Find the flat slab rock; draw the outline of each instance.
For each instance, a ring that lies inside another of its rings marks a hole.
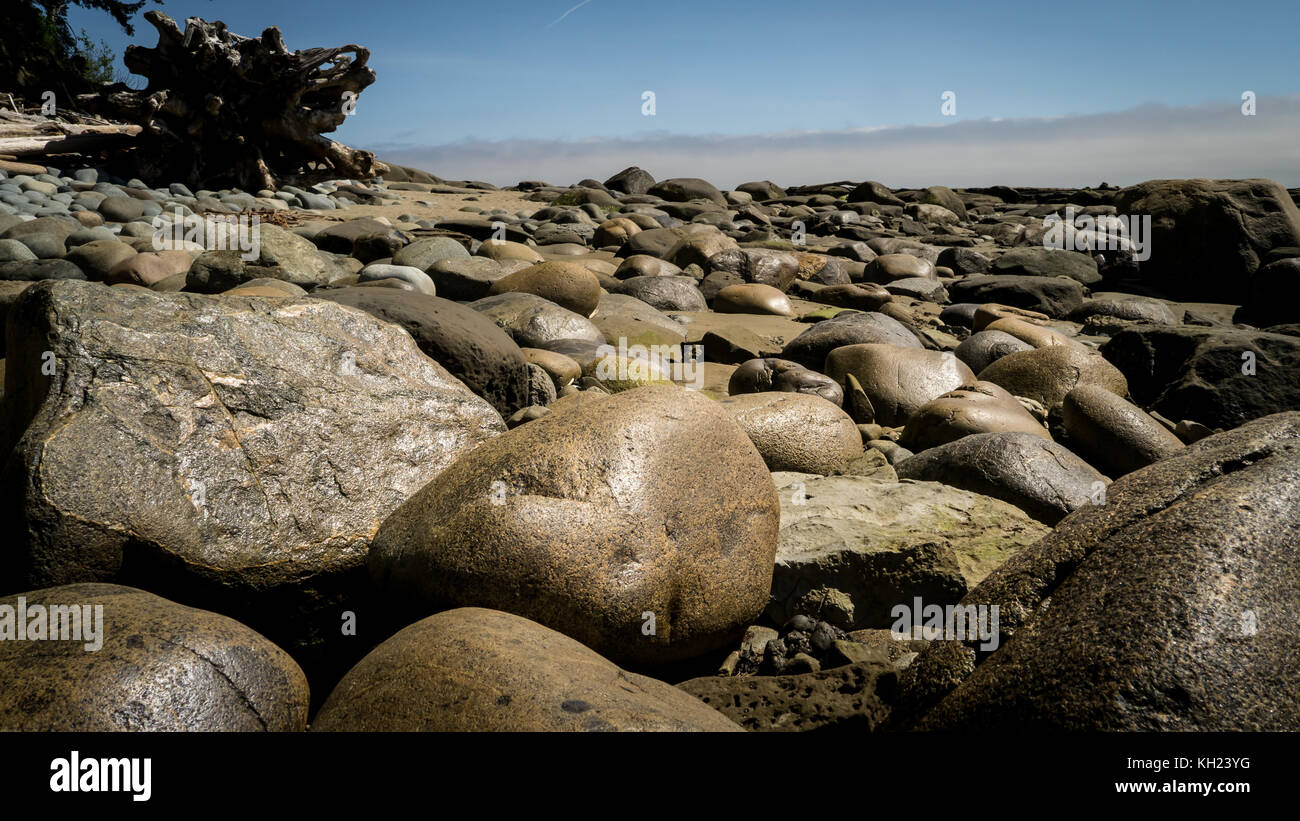
[[[826,618],[844,629],[890,627],[892,607],[919,596],[928,604],[954,604],[1018,549],[1038,541],[1051,530],[1014,506],[996,499],[934,482],[889,481],[854,475],[828,476],[786,472],[773,473],[781,503],[781,525],[768,615],[779,624],[799,613]],[[840,613],[816,611],[829,603]]]

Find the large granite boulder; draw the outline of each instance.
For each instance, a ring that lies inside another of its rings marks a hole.
[[[673,386],[651,386],[572,404],[481,444],[423,488],[386,520],[375,540],[369,562],[373,581],[392,601],[415,612],[449,606],[484,606],[516,613],[563,632],[617,662],[651,663],[681,660],[718,647],[737,637],[767,603],[780,512],[769,472],[747,436],[715,402],[698,393]]]

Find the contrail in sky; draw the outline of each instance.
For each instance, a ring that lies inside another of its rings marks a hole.
[[[592,0],[582,0],[582,1],[568,10],[558,18],[546,26],[547,29],[557,24],[578,9],[592,2]]]

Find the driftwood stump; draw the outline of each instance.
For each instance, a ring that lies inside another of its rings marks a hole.
[[[178,182],[209,188],[232,185],[249,190],[274,189],[287,182],[300,184],[334,178],[367,179],[389,170],[370,152],[354,149],[320,135],[335,130],[355,106],[357,95],[375,80],[375,72],[366,66],[370,51],[358,45],[288,51],[277,26],[266,29],[258,39],[230,33],[224,23],[188,17],[184,31],[166,14],[149,10],[144,18],[159,31],[157,47],[128,46],[123,58],[128,69],[149,79],[146,88],[136,91],[120,83],[106,86],[95,94],[77,96],[78,104],[87,110],[142,126],[129,155],[136,176],[159,183]]]

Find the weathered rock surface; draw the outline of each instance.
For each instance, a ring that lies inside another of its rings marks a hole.
[[[897,672],[890,664],[862,663],[802,674],[775,676],[700,677],[683,682],[676,686],[749,731],[792,732],[816,730],[873,731],[884,724],[890,713],[890,704],[897,690]]]
[[[1029,729],[1184,731],[1293,731],[1300,727],[1300,642],[1293,615],[1300,606],[1300,582],[1293,548],[1300,536],[1300,412],[1274,415],[1202,441],[1112,484],[1106,504],[1075,513],[1038,544],[1013,557],[966,598],[964,604],[1001,604],[1002,646],[969,673],[976,660],[972,649],[955,642],[933,644],[910,670],[957,687],[923,721],[924,729]],[[933,700],[948,687],[914,687],[920,703]]]
[[[1038,540],[1049,530],[1008,503],[979,494],[931,482],[891,482],[860,476],[819,476],[796,473],[774,473],[780,496],[782,522],[768,616],[778,624],[799,613],[830,619],[845,629],[889,627],[893,623],[892,608],[920,595],[927,604],[953,604],[1015,551]],[[837,609],[835,616],[821,610],[833,601]]]
[[[1118,333],[1101,348],[1105,357],[1127,376],[1132,375],[1131,390],[1136,401],[1174,420],[1191,419],[1214,428],[1230,428],[1269,414],[1300,409],[1300,337],[1254,330],[1189,326],[1171,327],[1142,325]]]
[[[4,615],[0,616],[0,644],[0,732],[132,732],[301,731],[307,728],[308,684],[302,672],[286,652],[244,625],[216,613],[185,607],[142,590],[110,584],[75,584],[24,592],[0,598],[0,606],[12,609],[8,629],[15,630],[20,598],[27,617],[56,631],[37,641],[29,631],[23,641],[5,633]]]
[[[317,614],[365,587],[365,557],[371,538],[385,517],[464,451],[504,430],[499,414],[424,354],[405,331],[350,308],[306,297],[270,300],[155,293],[140,289],[63,281],[36,285],[24,292],[8,326],[6,427],[17,440],[3,473],[5,577],[30,587],[113,580],[230,613],[292,650],[337,636],[337,624]]]

